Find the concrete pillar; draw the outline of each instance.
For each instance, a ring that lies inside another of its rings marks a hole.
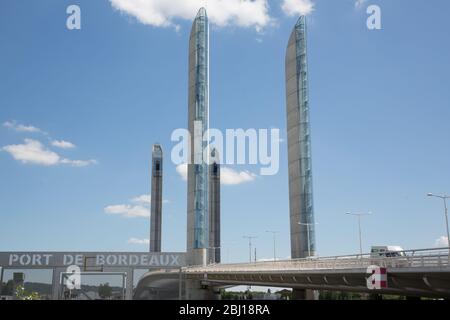
[[[202,286],[201,281],[197,280],[186,280],[185,283],[185,297],[183,297],[187,300],[217,300],[220,298],[219,297],[212,287]]]
[[[0,294],[1,294],[3,287],[3,281],[4,273],[4,269],[1,265],[0,267]]]
[[[62,268],[55,268],[53,269],[52,280],[52,294],[51,296],[52,300],[60,300],[62,296],[62,284],[61,273],[66,271],[66,269]]]
[[[305,289],[293,289],[292,294],[292,300],[318,300],[319,298],[319,294],[317,290]]]
[[[186,259],[187,265],[192,266],[194,265],[199,266],[206,266],[208,263],[208,249],[204,248],[199,248],[201,249],[192,249],[186,253]]]
[[[383,296],[380,294],[373,293],[369,294],[369,300],[383,300]]]
[[[127,268],[126,271],[126,276],[127,274],[126,281],[125,300],[132,300],[133,298],[133,288],[134,276],[133,269],[131,268]]]
[[[161,252],[161,241],[162,219],[162,205],[163,169],[163,154],[161,146],[157,144],[154,144],[152,152],[152,162],[151,195],[150,238],[150,252]]]
[[[220,263],[221,259],[220,222],[220,159],[218,151],[214,148],[211,152],[211,163],[213,163],[209,165],[209,208],[210,212],[209,217],[209,263]]]

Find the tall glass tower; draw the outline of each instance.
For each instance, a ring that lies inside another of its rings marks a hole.
[[[311,145],[309,111],[307,49],[307,38],[306,17],[301,16],[295,26],[289,40],[286,56],[286,86],[287,108],[288,150],[290,216],[291,250],[291,258],[302,258],[315,254],[315,240],[311,158]]]
[[[220,263],[221,259],[220,222],[220,158],[217,150],[214,148],[211,152],[210,158],[211,162],[209,166],[209,212],[210,210],[209,219],[209,251],[208,249],[210,263]]]
[[[161,145],[155,144],[152,150],[152,168],[151,172],[152,176],[151,183],[151,214],[150,219],[151,223],[150,236],[150,252],[161,252],[161,240],[162,218],[162,190],[163,168],[163,153]]]
[[[208,189],[209,185],[208,180],[208,155],[203,155],[203,150],[207,145],[207,141],[203,141],[203,136],[209,127],[209,28],[207,15],[205,9],[201,7],[193,23],[190,36],[189,53],[189,81],[188,126],[191,135],[190,164],[188,164],[188,169],[187,240],[188,263],[193,264],[203,264],[207,263],[207,254],[209,246],[209,230]]]

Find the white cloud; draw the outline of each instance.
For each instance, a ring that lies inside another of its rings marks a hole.
[[[8,145],[0,149],[7,152],[11,154],[14,159],[21,162],[25,164],[33,164],[47,166],[53,166],[62,164],[66,164],[75,167],[81,167],[97,163],[97,160],[73,160],[62,158],[56,153],[48,149],[40,142],[36,140],[30,139],[25,139],[23,144],[12,145]]]
[[[230,168],[221,166],[220,171],[221,185],[236,185],[248,182],[254,181],[257,176],[249,171],[236,171]],[[183,180],[187,181],[187,164],[181,164],[176,167],[176,170]]]
[[[146,245],[147,245],[151,242],[150,241],[149,239],[141,239],[135,238],[131,238],[128,240],[128,244]]]
[[[17,124],[15,121],[7,121],[3,123],[4,128],[5,127],[14,130],[18,132],[37,133],[42,133],[44,132],[40,129],[36,127],[30,125],[26,126],[28,125]]]
[[[368,0],[356,0],[355,3],[355,7],[358,8],[362,7],[367,1]]]
[[[188,181],[187,180],[188,171],[187,164],[181,164],[176,167],[176,169],[177,173],[181,176],[184,181]]]
[[[14,123],[9,121],[7,121],[3,123],[3,126],[7,128],[12,128],[14,127]]]
[[[11,154],[14,159],[23,163],[28,164],[26,163],[48,166],[58,165],[60,162],[60,156],[54,152],[47,149],[40,142],[36,140],[29,139],[25,139],[25,143],[16,145],[7,145],[1,149]]]
[[[67,159],[63,159],[59,162],[62,164],[67,164],[74,167],[83,167],[91,165],[98,164],[98,161],[93,159],[89,160],[75,160]]]
[[[57,147],[63,149],[72,149],[76,147],[73,143],[67,141],[61,140],[53,140],[51,143],[52,146]]]
[[[176,29],[180,27],[173,21],[179,19],[188,20],[192,20],[195,16],[199,8],[205,5],[205,0],[110,0],[112,6],[116,9],[133,16],[142,23],[158,27],[173,27]],[[258,31],[270,24],[272,20],[268,13],[269,9],[268,0],[208,0],[206,6],[209,19],[213,24],[222,27],[232,25],[240,27],[253,27]]]
[[[149,205],[151,204],[151,196],[147,194],[143,195],[136,197],[131,200],[132,202],[144,204]]]
[[[130,200],[132,201],[132,202],[150,206],[151,202],[151,195],[143,194],[145,195],[141,195]],[[169,203],[169,200],[163,200],[163,203]]]
[[[104,210],[105,213],[114,215],[118,215],[131,218],[134,217],[150,217],[150,212],[149,208],[141,205],[134,205],[136,206],[120,204],[118,205],[113,205],[105,207]]]
[[[314,9],[314,3],[310,0],[283,0],[281,7],[284,13],[289,16],[294,16],[307,15],[311,13]]]
[[[435,245],[437,247],[447,247],[448,245],[448,238],[446,236],[442,236],[437,239],[436,238]]]
[[[130,202],[135,204],[122,204],[106,206],[103,211],[108,214],[119,215],[126,217],[150,217],[151,196],[147,194],[142,195],[138,196],[131,199]],[[168,200],[163,200],[163,203],[168,203]]]
[[[220,172],[221,184],[226,185],[236,185],[248,182],[254,181],[256,177],[256,175],[248,171],[236,171],[230,168],[226,167],[221,167]]]
[[[48,149],[39,141],[31,139],[25,139],[23,144],[12,145],[8,145],[0,149],[0,151],[5,151],[11,154],[14,159],[26,164],[32,164],[48,166],[52,166],[64,164],[74,167],[84,167],[93,164],[97,164],[97,160],[75,160],[63,158],[57,153]],[[48,133],[38,128],[31,125],[27,126],[19,124],[15,121],[5,121],[2,126],[18,132],[35,133],[41,133],[48,136]],[[53,140],[49,143],[54,147],[65,149],[71,149],[76,147],[73,143],[62,140]]]

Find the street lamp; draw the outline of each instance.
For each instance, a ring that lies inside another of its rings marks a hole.
[[[245,238],[249,240],[249,261],[251,264],[252,260],[252,239],[256,239],[258,237],[254,236],[243,236],[243,238]]]
[[[362,258],[362,241],[361,224],[361,217],[364,216],[371,215],[371,212],[365,213],[352,213],[348,212],[345,214],[350,215],[357,216],[358,218],[358,224],[359,234],[359,238],[360,254]]]
[[[272,233],[273,237],[273,247],[274,261],[276,261],[276,233],[277,235],[278,231],[265,231],[268,233]]]
[[[298,222],[299,225],[305,225],[307,228],[307,236],[308,252],[308,256],[311,257],[310,239],[310,228],[312,225],[316,225],[319,223],[306,223]]]
[[[444,203],[444,213],[446,224],[447,240],[447,244],[450,249],[450,240],[449,233],[448,214],[448,209],[446,200],[450,198],[450,196],[446,195],[435,195],[431,193],[428,193],[427,196],[432,197],[434,197],[442,199]]]

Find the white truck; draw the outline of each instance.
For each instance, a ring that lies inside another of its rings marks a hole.
[[[389,245],[387,246],[372,246],[371,249],[371,256],[372,258],[381,257],[404,257],[405,255],[404,249],[402,247],[393,245]]]
[[[407,256],[405,253],[403,247],[398,246],[387,245],[389,246],[371,246],[371,252],[370,256],[373,264],[382,266],[387,267],[406,267],[409,265]]]

